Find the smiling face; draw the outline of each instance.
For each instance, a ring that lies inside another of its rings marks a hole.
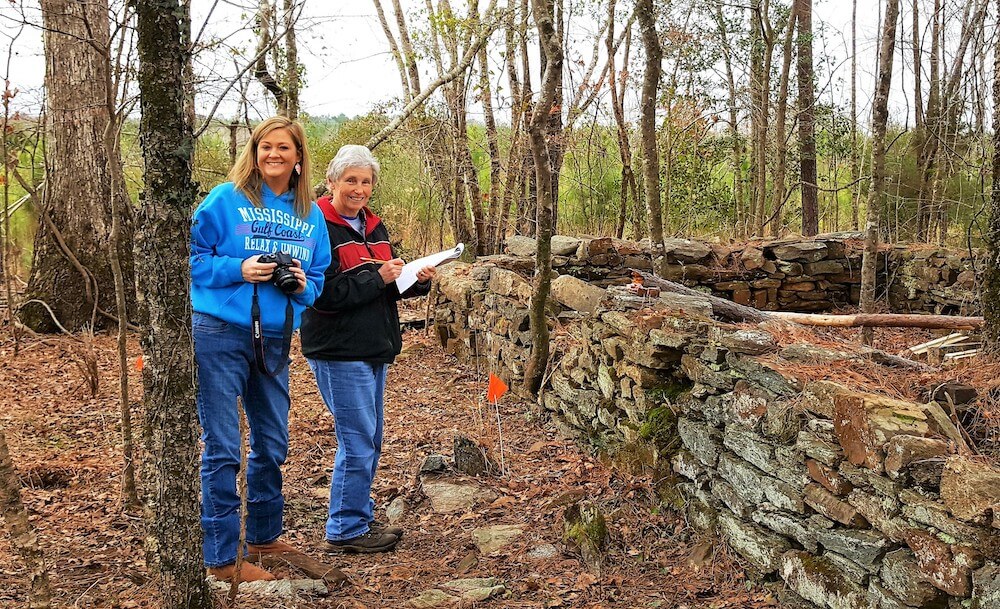
[[[265,134],[257,144],[257,165],[264,181],[275,194],[281,194],[288,190],[290,180],[295,164],[301,161],[301,155],[289,130],[282,128],[277,128]]]
[[[373,184],[373,173],[371,169],[366,167],[348,167],[337,181],[327,180],[327,186],[330,191],[333,206],[339,214],[350,217],[356,217],[360,211],[371,199]]]

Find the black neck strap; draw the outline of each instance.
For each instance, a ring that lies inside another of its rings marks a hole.
[[[258,286],[254,283],[251,309],[253,349],[258,370],[265,375],[272,377],[276,376],[287,366],[294,320],[294,312],[290,297],[287,298],[285,313],[285,320],[283,332],[282,353],[276,369],[272,371],[268,369],[264,349],[264,340],[260,315],[260,310],[258,298]]]

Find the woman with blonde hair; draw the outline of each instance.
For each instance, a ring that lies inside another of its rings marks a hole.
[[[284,504],[280,467],[287,457],[289,397],[288,356],[289,342],[303,310],[312,304],[322,290],[325,270],[332,259],[324,215],[310,198],[310,160],[302,125],[279,115],[263,121],[255,129],[228,177],[230,181],[215,187],[194,212],[191,231],[192,325],[198,374],[197,406],[204,444],[201,467],[203,548],[206,567],[217,579],[228,580],[234,576],[240,528],[240,499],[235,485],[240,462],[239,396],[250,428],[250,452],[247,467],[247,506],[246,537],[250,554],[289,551],[293,549],[280,540]],[[240,581],[275,579],[272,574],[251,563],[242,566]]]

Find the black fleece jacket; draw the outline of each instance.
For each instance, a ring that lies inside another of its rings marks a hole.
[[[323,290],[312,306],[302,314],[301,337],[302,351],[307,358],[323,360],[360,361],[375,363],[391,363],[401,350],[402,343],[397,306],[398,299],[428,294],[431,282],[417,283],[401,295],[394,282],[386,285],[378,272],[378,264],[361,261],[362,257],[388,260],[394,258],[387,229],[378,217],[367,207],[363,208],[364,234],[357,232],[334,209],[329,199],[325,197],[316,202],[325,215],[333,255],[331,264],[326,270]]]

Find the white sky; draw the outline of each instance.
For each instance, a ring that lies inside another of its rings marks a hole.
[[[399,77],[370,0],[307,0],[298,31],[299,58],[306,68],[306,85],[301,94],[303,110],[313,115],[362,114],[400,94]],[[24,28],[13,46],[9,39],[21,17],[16,7],[4,1],[0,13],[0,74],[7,74],[12,86],[21,89],[12,106],[31,111],[40,105],[40,89],[44,75],[41,33],[37,28]],[[819,82],[821,100],[846,104],[849,94],[850,1],[846,0],[815,0],[815,27],[825,24],[826,34],[813,43],[817,64],[826,57],[838,72],[833,83]],[[214,35],[252,55],[253,42],[248,26],[253,21],[252,0],[221,0],[212,15],[202,39]],[[867,102],[872,89],[879,0],[858,0],[858,66],[860,117],[867,117]],[[226,75],[234,73],[233,61],[227,53],[199,56],[196,71],[203,73],[211,69]],[[202,27],[213,0],[192,0],[192,30],[196,34]],[[894,120],[905,121],[906,96],[896,92]],[[214,94],[208,92],[198,95],[198,112],[205,112],[215,104]],[[424,3],[419,0],[401,0],[406,12],[422,9]],[[37,7],[30,1],[25,3],[29,20],[39,20]],[[893,91],[906,91],[907,83],[896,77]],[[250,114],[270,115],[270,108],[254,107]],[[232,115],[233,104],[222,104],[221,115]],[[909,52],[897,54],[897,67],[908,60]],[[14,49],[8,69],[6,60],[10,47]],[[901,22],[908,27],[910,17],[905,13]],[[460,10],[464,3],[452,2]],[[229,97],[239,95],[235,89]],[[424,84],[430,80],[425,73]]]

